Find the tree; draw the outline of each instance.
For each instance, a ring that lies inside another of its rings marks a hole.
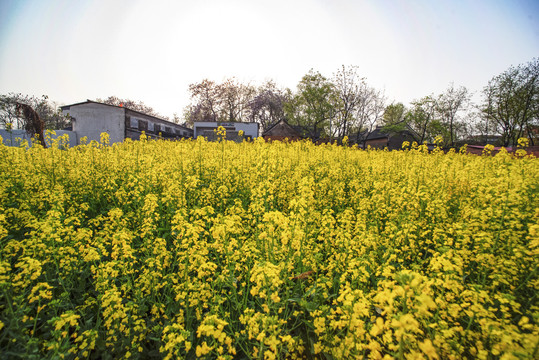
[[[298,91],[285,108],[287,116],[294,123],[302,126],[308,131],[309,135],[312,139],[318,139],[323,131],[328,132],[327,128],[330,122],[334,117],[336,112],[335,104],[336,94],[333,84],[326,78],[318,72],[311,69],[301,80],[298,84]]]
[[[222,121],[231,122],[235,121],[239,122],[246,121],[250,118],[250,113],[251,109],[250,104],[255,95],[256,91],[254,87],[248,84],[243,84],[239,82],[234,78],[229,78],[219,85],[213,81],[206,79],[199,83],[190,84],[189,89],[191,96],[191,103],[185,111],[188,123],[193,123],[196,121]]]
[[[237,121],[239,122],[246,121],[249,116],[250,108],[249,104],[254,97],[256,91],[254,87],[249,84],[244,84],[239,82],[234,78],[228,78],[223,83],[218,86],[218,94],[220,98],[220,108],[219,120],[222,121],[233,122]]]
[[[44,123],[37,112],[30,106],[26,104],[22,103],[16,103],[16,110],[18,114],[24,117],[25,121],[25,129],[28,134],[32,135],[32,137],[36,137],[40,140],[42,147],[47,147],[44,138]]]
[[[333,82],[337,96],[335,126],[335,130],[338,138],[341,139],[345,136],[350,135],[350,128],[354,125],[356,112],[361,100],[361,94],[365,92],[361,91],[366,87],[365,79],[360,77],[359,77],[356,66],[352,66],[347,68],[343,65],[341,69],[334,74],[333,78]]]
[[[141,101],[137,101],[128,99],[124,99],[114,96],[110,96],[104,100],[99,98],[95,100],[105,104],[124,107],[133,110],[152,116],[153,116],[169,120],[167,119],[169,118],[160,114],[155,110],[151,107],[145,104]]]
[[[380,121],[384,113],[386,100],[384,93],[373,88],[368,85],[365,78],[359,76],[357,66],[351,66],[347,68],[343,65],[341,69],[335,73],[332,80],[335,92],[333,103],[335,110],[334,124],[333,129],[340,140],[345,136],[351,136],[354,131],[356,134],[356,142],[365,141],[367,136],[373,131]]]
[[[501,141],[496,141],[499,140],[492,136],[496,134],[493,129],[493,127],[486,118],[482,110],[483,109],[481,104],[473,106],[472,111],[467,114],[466,128],[469,133],[469,139],[466,140],[469,145],[476,145],[495,144],[499,146],[502,145]]]
[[[22,94],[16,94],[10,93],[6,95],[0,95],[0,119],[2,127],[4,128],[21,129],[24,125],[24,118],[20,116],[16,108],[17,102],[22,101]]]
[[[501,74],[492,78],[482,92],[484,98],[481,109],[486,127],[501,135],[503,146],[516,145],[519,138],[525,136],[529,137],[533,144],[532,130],[538,125],[539,113],[539,58],[534,58],[531,62],[514,67],[512,66]]]
[[[284,108],[285,104],[289,102],[292,96],[289,89],[284,90],[278,89],[276,85],[273,81],[269,80],[257,88],[255,96],[249,103],[250,109],[250,121],[257,122],[261,125],[261,129],[265,130],[285,117],[285,113]]]
[[[403,104],[399,102],[400,103],[393,103],[388,105],[385,109],[382,120],[383,125],[394,125],[402,123],[405,121],[405,115],[406,109]]]
[[[63,129],[71,124],[70,117],[63,114],[59,108],[57,103],[49,101],[48,96],[44,95],[39,98],[32,96],[19,93],[9,93],[5,95],[0,95],[0,125],[5,128],[8,127],[15,129],[21,129],[27,127],[27,120],[22,111],[17,111],[17,104],[23,104],[28,106],[33,109],[44,123],[45,129]]]
[[[428,131],[436,128],[436,125],[432,125],[435,119],[437,103],[435,98],[431,95],[412,102],[412,107],[406,114],[406,121],[420,136],[419,142],[422,143],[427,140],[432,140],[434,131]]]
[[[466,109],[471,100],[467,89],[464,87],[455,88],[452,82],[445,92],[438,96],[435,104],[436,106],[436,112],[438,113],[442,130],[448,134],[449,140],[449,145],[452,147],[457,139],[458,131],[465,125],[459,121],[458,113]]]
[[[191,99],[192,103],[189,107],[187,111],[189,115],[188,123],[192,123],[196,121],[218,121],[219,103],[220,102],[219,89],[216,83],[205,78],[202,82],[189,85],[189,90],[191,94]]]
[[[391,132],[396,132],[404,130],[406,126],[406,107],[401,103],[392,103],[386,107],[381,121],[383,126],[384,131]]]
[[[403,123],[411,127],[419,136],[421,142],[428,141],[432,141],[434,137],[440,135],[445,141],[445,145],[454,146],[456,141],[465,134],[469,127],[468,124],[469,119],[468,114],[460,115],[465,110],[467,110],[470,103],[470,97],[468,91],[465,87],[460,87],[456,88],[452,83],[446,90],[446,91],[438,96],[430,95],[414,101],[411,103],[412,107],[406,112],[402,104],[390,105],[386,110],[384,121],[387,123],[395,122],[404,113]]]
[[[383,92],[375,89],[369,86],[366,83],[362,83],[362,85],[359,89],[359,101],[355,113],[355,128],[357,129],[356,142],[358,143],[363,142],[363,146],[364,148],[368,135],[372,133],[383,117],[386,106],[386,98]]]

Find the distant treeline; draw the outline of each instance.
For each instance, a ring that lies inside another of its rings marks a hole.
[[[207,79],[189,86],[191,104],[185,109],[184,120],[188,125],[196,121],[231,121],[258,122],[264,130],[284,117],[292,125],[298,125],[309,130],[311,138],[329,138],[342,139],[345,135],[352,141],[364,140],[378,125],[394,131],[410,128],[418,134],[420,141],[432,142],[436,136],[442,136],[445,146],[453,146],[462,141],[482,143],[493,142],[504,146],[515,145],[520,137],[528,137],[533,145],[537,140],[539,125],[539,60],[534,58],[531,62],[510,68],[491,79],[482,91],[482,101],[478,104],[472,103],[470,91],[465,87],[452,84],[441,94],[430,94],[414,101],[408,106],[400,102],[389,102],[383,92],[368,85],[365,78],[361,77],[356,66],[342,67],[329,78],[314,70],[309,71],[298,84],[296,90],[279,88],[272,80],[258,86],[238,82],[234,77],[219,84]]]
[[[185,109],[181,117],[175,114],[172,119],[161,115],[141,101],[135,101],[111,96],[97,101],[113,105],[119,105],[190,126],[196,121],[245,122],[259,122],[262,131],[284,118],[292,125],[301,126],[312,139],[341,139],[346,136],[352,141],[359,142],[364,139],[379,125],[392,132],[408,128],[416,132],[420,141],[432,142],[436,136],[441,136],[446,147],[454,146],[462,142],[489,143],[505,146],[516,145],[519,138],[528,137],[532,146],[537,144],[539,133],[539,59],[535,58],[530,62],[511,67],[491,79],[482,90],[481,103],[472,103],[470,90],[451,83],[443,93],[427,95],[413,101],[407,106],[400,102],[389,102],[383,91],[371,87],[360,74],[357,66],[343,66],[329,78],[312,69],[303,76],[295,90],[280,87],[271,80],[259,85],[241,82],[233,77],[219,83],[208,79],[189,85],[190,103]],[[40,98],[19,94],[10,93],[0,96],[0,126],[7,128],[23,128],[24,120],[16,110],[16,102],[25,103],[33,107],[44,121],[46,128],[62,129],[69,126],[70,120],[58,110],[58,105],[44,96]]]

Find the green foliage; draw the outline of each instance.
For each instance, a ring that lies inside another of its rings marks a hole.
[[[516,145],[519,137],[526,136],[533,140],[534,136],[534,131],[539,125],[539,58],[535,58],[528,63],[512,66],[501,74],[491,79],[483,92],[484,99],[481,108],[484,122],[486,126],[486,132],[492,131],[501,135],[503,146]]]
[[[311,138],[318,138],[320,132],[328,126],[330,120],[334,118],[336,111],[335,104],[337,100],[337,96],[334,85],[325,77],[318,72],[311,69],[302,79],[298,84],[298,90],[290,105],[286,108],[288,116],[292,123],[303,126],[309,130]]]
[[[406,114],[406,119],[408,123],[420,136],[419,142],[432,141],[436,134],[432,134],[429,127],[435,116],[435,108],[436,104],[434,98],[431,96],[427,96],[423,98],[412,102],[412,107]]]
[[[402,122],[394,124],[389,124],[382,127],[382,131],[385,133],[397,133],[402,131],[406,129],[406,125],[407,126],[405,122]]]
[[[401,123],[405,121],[406,107],[401,103],[397,103],[395,104],[391,104],[386,107],[384,113],[382,121],[384,125],[388,126],[389,125],[396,125]]]
[[[16,111],[16,103],[23,103],[30,106],[38,113],[40,118],[45,122],[45,129],[60,130],[70,125],[71,122],[69,117],[63,114],[56,103],[49,100],[48,96],[44,95],[39,98],[32,96],[19,93],[9,93],[5,95],[0,95],[0,125],[5,128],[10,127],[13,129],[24,129],[25,120],[23,116]]]

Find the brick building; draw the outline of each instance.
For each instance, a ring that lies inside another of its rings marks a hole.
[[[301,140],[303,137],[301,133],[297,128],[290,125],[286,120],[282,119],[266,130],[261,136],[266,140],[281,140],[288,139],[292,141]]]
[[[403,141],[407,141],[411,143],[415,141],[418,142],[419,140],[419,136],[413,130],[408,127],[404,129],[398,131],[386,130],[381,126],[377,126],[374,130],[367,135],[363,140],[364,147],[366,148],[370,146],[374,148],[382,149],[386,147],[391,150],[401,149]]]

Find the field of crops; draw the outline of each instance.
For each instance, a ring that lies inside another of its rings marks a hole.
[[[539,197],[539,159],[501,153],[491,157],[436,151],[429,154],[423,145],[403,151],[367,151],[333,145],[316,146],[306,142],[288,143],[179,141],[128,141],[108,147],[105,135],[101,142],[67,149],[33,147],[29,149],[0,146],[0,357],[45,359],[188,358],[227,359],[348,359],[352,358],[443,359],[530,359],[539,357]]]

